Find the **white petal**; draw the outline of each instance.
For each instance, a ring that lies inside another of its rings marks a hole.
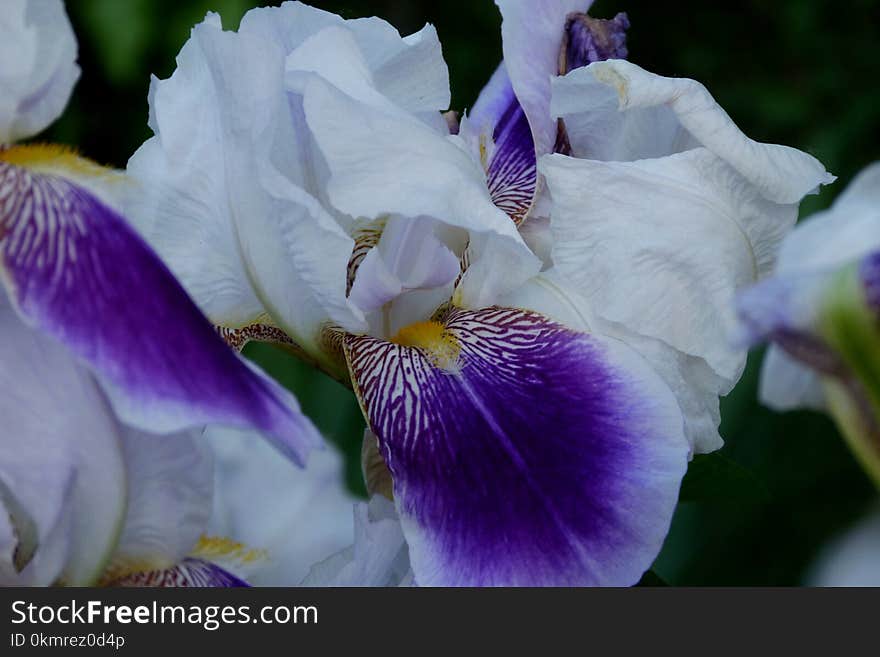
[[[77,45],[75,37],[61,0],[5,0],[0,18],[0,144],[27,138],[41,132],[61,114],[81,71],[76,63]]]
[[[780,251],[777,272],[782,273],[795,273],[826,268],[835,268],[859,259],[880,247],[880,161],[861,171],[837,198],[830,209],[812,215],[805,221],[801,222],[784,242]]]
[[[537,271],[540,265],[523,242],[509,218],[492,204],[481,168],[457,137],[443,137],[417,120],[393,113],[387,113],[357,102],[320,80],[312,80],[305,96],[306,117],[331,171],[328,192],[330,199],[339,210],[353,217],[376,218],[386,215],[399,215],[403,217],[430,217],[451,226],[469,230],[475,257],[471,259],[472,267],[462,281],[462,302],[466,304],[483,302],[514,287]],[[498,255],[497,260],[477,264],[481,253]],[[510,267],[490,277],[488,270],[497,266]],[[339,116],[359,116],[359,121],[339,121]]]
[[[22,575],[26,581],[47,584],[60,577],[67,584],[85,585],[97,578],[117,538],[125,507],[125,473],[120,444],[120,427],[106,399],[86,369],[76,364],[61,345],[22,324],[4,294],[0,294],[0,386],[0,412],[4,425],[0,440],[0,488],[5,506],[22,523],[31,524],[37,543],[37,555]]]
[[[376,495],[367,503],[358,503],[354,508],[355,539],[354,544],[332,555],[323,561],[314,565],[301,586],[357,587],[405,585],[406,581],[412,579],[407,547],[394,506],[390,501],[380,495]]]
[[[503,16],[502,31],[504,62],[517,97],[529,121],[538,156],[552,152],[556,137],[557,123],[550,115],[551,78],[558,74],[558,59],[567,15],[572,12],[586,12],[592,2],[585,0],[548,0],[540,2],[522,2],[518,0],[495,0]]]
[[[110,569],[120,568],[128,572],[166,569],[176,564],[190,553],[206,529],[212,508],[213,474],[212,454],[200,440],[201,429],[166,435],[150,434],[126,427],[123,437],[123,447],[128,476],[128,504],[125,521]]]
[[[353,242],[303,186],[309,179],[308,147],[298,138],[284,88],[284,56],[279,46],[250,36],[223,32],[211,22],[197,26],[178,59],[179,67],[171,79],[157,83],[153,98],[157,138],[143,146],[131,161],[129,171],[143,182],[140,198],[133,199],[130,209],[143,233],[169,263],[196,300],[216,323],[240,326],[266,312],[301,345],[320,357],[319,331],[328,322],[353,330],[363,328],[363,318],[349,306],[345,296],[345,273]]]
[[[387,221],[381,237],[377,245],[369,251],[358,269],[350,295],[351,301],[365,313],[373,311],[407,291],[443,288],[454,281],[460,272],[459,258],[447,247],[435,233],[435,229],[441,227],[438,223],[427,218],[407,219],[392,217]]]
[[[776,345],[771,345],[767,351],[762,365],[759,392],[759,398],[762,403],[777,411],[785,411],[800,408],[809,408],[820,411],[825,410],[826,406],[821,378],[812,370],[795,360]]]
[[[242,20],[240,32],[279,44],[287,55],[300,47],[307,38],[329,27],[343,26],[352,33],[371,73],[378,91],[400,107],[413,112],[434,112],[447,108],[450,102],[448,71],[442,56],[441,46],[434,26],[427,25],[417,33],[401,38],[396,29],[385,21],[374,17],[351,20],[344,20],[337,15],[296,2],[288,2],[277,8],[260,8],[249,11]]]
[[[572,84],[580,88],[562,95],[552,114],[566,118],[580,111],[595,114],[590,121],[595,131],[602,126],[603,155],[624,154],[631,159],[669,154],[700,144],[724,160],[758,190],[767,200],[784,204],[796,203],[806,194],[834,179],[814,157],[790,147],[756,142],[745,136],[699,82],[682,78],[667,78],[653,74],[625,60],[608,60],[577,69],[554,83],[554,93]],[[615,103],[620,113],[638,110],[633,117],[613,118]],[[680,126],[689,136],[680,134],[670,122],[670,109]],[[628,142],[626,147],[608,145],[609,140]],[[581,153],[588,158],[602,157],[591,153]],[[581,98],[585,106],[577,108],[577,98]],[[659,147],[660,141],[665,142],[666,154]],[[652,134],[651,123],[662,140]]]
[[[780,240],[796,219],[796,205],[779,205],[768,201],[734,169],[702,147],[671,156],[628,163],[579,160],[558,155],[547,156],[540,162],[554,202],[550,225],[554,234],[553,261],[558,270],[572,282],[602,317],[643,335],[661,340],[682,352],[703,359],[723,378],[734,382],[744,366],[745,350],[728,345],[734,326],[733,293],[769,271]]]
[[[298,584],[314,562],[350,544],[353,537],[350,510],[355,498],[345,489],[342,458],[332,448],[312,451],[306,469],[296,468],[255,435],[212,427],[207,430],[204,440],[215,454],[215,484],[214,507],[209,527],[209,534],[227,536],[252,548],[266,551],[266,560],[254,564],[254,573],[248,576],[250,584],[266,586],[292,586]]]

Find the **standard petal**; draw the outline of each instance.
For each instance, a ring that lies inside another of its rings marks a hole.
[[[79,77],[80,70],[76,63],[77,45],[75,37],[61,0],[6,0],[0,20],[0,144],[9,143],[35,135],[47,127],[61,114]]]
[[[57,169],[71,168],[82,179],[93,165],[44,147],[20,147],[0,152],[0,262],[4,282],[16,307],[27,322],[64,343],[73,354],[90,365],[104,385],[117,412],[126,423],[155,432],[168,432],[212,422],[257,428],[269,436],[289,456],[301,462],[310,446],[320,441],[318,434],[290,394],[248,365],[226,346],[163,264],[111,205],[89,189],[55,173]],[[95,188],[122,183],[105,183],[97,176],[92,181]]]
[[[122,443],[128,479],[128,502],[124,524],[111,562],[103,575],[104,581],[113,581],[133,573],[172,568],[191,552],[207,528],[212,506],[214,475],[212,453],[199,441],[200,429],[169,435],[155,435],[125,427]]]
[[[353,533],[350,512],[356,499],[345,487],[343,461],[336,449],[314,450],[305,469],[297,469],[253,435],[210,426],[202,441],[215,455],[214,503],[208,531],[211,535],[230,536],[264,553],[246,577],[250,584],[257,586],[295,586],[301,581],[312,564],[328,555],[352,543]]]
[[[58,342],[24,325],[9,304],[4,291],[0,290],[0,385],[0,413],[4,426],[0,438],[0,498],[19,536],[15,567],[20,575],[11,583],[46,585],[58,581],[73,585],[89,585],[97,578],[116,541],[124,515],[126,500],[126,478],[120,443],[121,430],[103,393],[86,369],[78,365]]]
[[[668,157],[630,162],[602,162],[555,155],[545,157],[540,164],[553,199],[551,223],[554,239],[552,258],[557,269],[586,297],[597,314],[647,337],[661,340],[683,353],[705,360],[720,376],[732,382],[738,379],[745,364],[746,349],[732,347],[729,341],[736,324],[733,306],[735,292],[769,272],[781,239],[796,219],[797,205],[779,205],[766,200],[730,166],[702,147]]]
[[[633,585],[657,555],[668,528],[688,453],[679,409],[671,393],[639,357],[619,342],[572,331],[537,314],[512,309],[492,308],[475,311],[452,310],[443,324],[432,322],[407,327],[394,342],[351,336],[345,340],[346,354],[359,397],[394,479],[394,493],[416,580],[419,585]]]
[[[822,184],[833,182],[834,177],[812,156],[787,146],[759,143],[745,136],[701,84],[691,79],[659,77],[623,59],[595,63],[554,80],[552,115],[564,119],[571,141],[574,155],[596,159],[632,160],[670,154],[701,145],[726,162],[769,201],[781,204],[795,203]]]
[[[429,24],[418,32],[402,38],[396,29],[385,21],[375,17],[346,20],[337,15],[297,2],[285,2],[279,7],[260,8],[249,11],[242,19],[240,33],[277,43],[285,53],[291,53],[298,48],[311,36],[329,27],[343,27],[351,32],[364,58],[377,90],[395,104],[408,111],[421,113],[435,112],[448,108],[450,101],[448,70],[442,56],[441,46],[435,28]]]
[[[550,114],[551,78],[558,74],[559,56],[568,15],[573,12],[586,12],[591,4],[591,0],[549,0],[541,2],[522,2],[518,0],[496,0],[502,15],[502,34],[504,63],[516,95],[530,125],[536,151],[539,156],[553,151],[557,133],[557,123]]]
[[[359,103],[321,80],[316,79],[308,86],[304,104],[307,120],[331,171],[328,187],[329,198],[338,210],[355,218],[375,219],[387,215],[398,215],[405,218],[428,217],[469,232],[475,252],[471,262],[475,265],[479,259],[479,252],[491,249],[506,261],[503,274],[488,279],[477,270],[469,269],[461,283],[462,304],[477,304],[511,289],[538,271],[540,264],[521,239],[509,218],[494,206],[488,193],[483,172],[457,137],[444,137],[420,122],[401,114],[387,112]],[[358,116],[358,121],[339,121],[338,116]]]
[[[300,585],[308,587],[362,587],[397,586],[405,583],[411,575],[407,545],[393,504],[381,495],[376,495],[368,502],[354,505],[354,544],[314,565]]]
[[[347,303],[345,271],[354,243],[310,192],[317,186],[309,160],[308,130],[298,130],[284,87],[284,52],[275,44],[247,35],[223,32],[212,18],[197,27],[178,57],[178,68],[169,80],[154,83],[152,100],[156,138],[146,143],[130,162],[129,171],[141,184],[128,205],[137,226],[167,261],[213,322],[235,328],[258,320],[266,313],[314,358],[322,358],[321,331],[327,323],[353,330],[364,330],[363,318]]]

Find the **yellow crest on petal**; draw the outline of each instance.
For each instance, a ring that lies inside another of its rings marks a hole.
[[[443,324],[435,321],[428,321],[414,323],[402,328],[390,341],[401,346],[420,348],[428,357],[434,366],[447,371],[457,371],[459,367],[459,357],[461,348],[455,337],[447,331]]]

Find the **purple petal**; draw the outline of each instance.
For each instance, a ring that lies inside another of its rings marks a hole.
[[[213,563],[202,559],[194,558],[186,558],[174,567],[168,569],[135,573],[110,583],[109,586],[130,587],[249,587],[248,583]]]
[[[567,19],[560,56],[559,74],[563,75],[577,68],[583,67],[595,62],[610,59],[625,59],[628,54],[626,43],[626,30],[631,26],[626,13],[618,13],[614,18],[609,20],[592,18],[586,14],[570,14]]]
[[[515,95],[503,63],[498,69],[479,97],[469,118],[484,134],[492,133],[495,148],[487,165],[487,178],[490,194],[495,205],[504,211],[518,224],[523,220],[531,205],[536,191],[537,177],[535,146],[527,118]]]
[[[432,321],[403,329],[394,344],[366,336],[349,336],[344,347],[360,399],[394,480],[394,493],[409,546],[416,580],[421,585],[633,585],[656,557],[669,526],[688,452],[680,412],[673,396],[647,365],[622,343],[575,332],[534,313],[500,307],[475,311],[453,310],[442,325]]]
[[[12,152],[0,153],[0,273],[20,314],[30,323],[59,340],[94,369],[110,395],[117,413],[128,423],[153,432],[170,432],[189,426],[214,423],[256,428],[270,435],[282,451],[299,462],[317,436],[310,422],[300,413],[294,400],[279,386],[257,374],[224,343],[160,260],[115,210],[85,188],[57,175],[38,173],[1,161]]]
[[[865,257],[862,261],[859,272],[862,283],[865,293],[865,297],[868,305],[876,314],[880,315],[880,250]]]

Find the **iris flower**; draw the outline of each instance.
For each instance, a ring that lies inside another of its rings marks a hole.
[[[859,174],[828,210],[814,215],[797,227],[784,243],[774,275],[740,295],[738,302],[743,343],[771,342],[763,365],[760,393],[763,402],[778,410],[809,408],[830,412],[856,455],[876,484],[880,486],[880,163],[874,163]]]
[[[6,584],[90,584],[151,566],[173,567],[196,546],[201,524],[186,501],[203,496],[212,479],[201,477],[192,434],[210,423],[260,430],[289,458],[300,461],[320,438],[285,390],[241,360],[218,336],[163,263],[127,223],[120,209],[129,184],[124,174],[101,167],[61,146],[12,143],[38,133],[61,113],[79,75],[76,41],[60,0],[12,0],[4,3],[0,22],[0,222],[0,414],[4,425],[0,440],[0,576]],[[207,562],[192,562],[202,584],[224,577]]]
[[[223,31],[215,14],[193,29],[169,80],[154,80],[150,92],[151,137],[130,160],[128,171],[142,185],[126,206],[139,227],[232,345],[258,340],[277,341],[354,388],[368,425],[365,460],[374,486],[392,496],[412,571],[411,581],[420,585],[627,585],[635,583],[656,556],[666,535],[689,454],[718,448],[718,395],[727,392],[741,374],[746,350],[727,347],[734,291],[770,270],[779,241],[794,222],[800,198],[830,178],[815,159],[791,148],[756,143],[744,136],[698,82],[657,77],[624,60],[626,17],[599,22],[583,14],[588,2],[500,2],[505,59],[471,110],[460,122],[448,114],[448,73],[432,26],[404,38],[379,18],[348,20],[294,2],[246,13],[237,32]],[[361,507],[363,536],[387,519],[379,501],[376,508]],[[333,560],[339,572],[361,568],[364,552],[355,548]]]

